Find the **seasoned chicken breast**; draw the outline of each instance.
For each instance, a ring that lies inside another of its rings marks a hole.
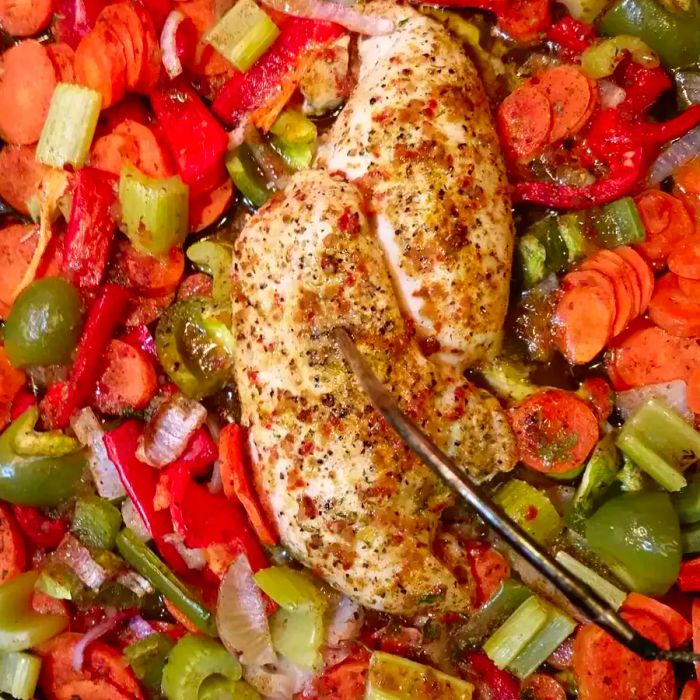
[[[328,333],[336,325],[347,327],[376,373],[401,401],[402,406],[444,449],[477,478],[512,467],[515,458],[512,436],[496,399],[466,382],[456,369],[442,369],[425,359],[402,317],[380,249],[364,215],[363,199],[357,186],[333,178],[322,170],[296,173],[283,195],[278,195],[254,215],[236,242],[233,271],[233,326],[237,341],[235,373],[240,395],[243,422],[249,427],[255,474],[259,492],[277,525],[283,542],[293,555],[345,594],[372,608],[406,615],[428,610],[470,610],[471,585],[461,585],[431,552],[442,511],[453,501],[450,493],[425,465],[412,455],[367,401]]]
[[[397,28],[389,35],[362,38],[359,42],[359,74],[355,88],[319,152],[316,164],[356,182],[369,195],[377,235],[405,311],[414,319],[424,348],[442,361],[464,367],[481,359],[498,340],[507,305],[513,238],[513,228],[505,169],[485,93],[473,64],[445,27],[410,7],[381,0],[370,5],[373,13],[393,19]]]

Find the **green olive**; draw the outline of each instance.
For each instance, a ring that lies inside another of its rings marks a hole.
[[[82,303],[78,292],[70,283],[60,277],[50,277],[33,282],[17,297],[8,316],[5,329],[5,347],[10,360],[15,367],[21,368],[55,364],[64,364],[70,362],[72,353],[79,339],[82,325]]]

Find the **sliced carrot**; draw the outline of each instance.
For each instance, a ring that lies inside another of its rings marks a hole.
[[[53,12],[53,0],[0,0],[0,29],[15,37],[24,37],[33,36],[48,26],[51,20]]]
[[[508,417],[516,437],[520,460],[528,467],[544,473],[563,473],[582,465],[599,438],[599,428],[597,419],[589,404],[574,393],[556,389],[541,391],[529,397],[508,411]]]
[[[151,177],[164,178],[169,177],[175,174],[175,170],[171,164],[168,155],[161,145],[153,130],[148,126],[132,120],[125,119],[114,129],[114,134],[123,134],[133,139],[138,149],[138,161],[134,164],[143,172]]]
[[[487,542],[480,540],[471,540],[464,543],[464,547],[476,587],[476,596],[475,605],[480,606],[490,600],[500,586],[502,582],[510,576],[510,567],[505,557]]]
[[[190,202],[189,214],[190,220],[190,230],[194,232],[200,231],[216,222],[224,213],[230,204],[233,196],[233,185],[231,180],[227,179],[220,185],[216,188],[201,195],[191,197]]]
[[[111,133],[125,120],[131,120],[143,124],[147,124],[150,118],[150,113],[143,98],[134,94],[128,94],[122,101],[103,111],[100,116],[96,133],[100,136]]]
[[[34,611],[44,615],[61,615],[67,617],[70,615],[70,610],[66,602],[48,595],[39,590],[35,590],[32,595],[31,606]]]
[[[116,90],[112,76],[113,65],[97,33],[91,32],[82,38],[76,50],[74,62],[76,81],[80,84],[95,90],[102,95],[102,109],[106,108],[118,101]]]
[[[107,57],[112,90],[112,99],[108,104],[103,103],[103,108],[122,99],[126,91],[126,55],[124,46],[119,36],[111,26],[103,21],[98,21],[91,33],[95,36],[98,43]]]
[[[697,681],[689,680],[685,684],[681,693],[679,700],[700,700],[700,685]]]
[[[116,32],[125,50],[126,64],[126,80],[127,88],[132,89],[136,88],[144,68],[144,63],[146,59],[146,43],[145,30],[139,14],[129,2],[118,2],[107,6],[100,12],[100,19],[108,23]]]
[[[577,683],[580,700],[667,700],[673,700],[675,696],[675,680],[672,663],[660,661],[645,661],[626,648],[597,626],[587,624],[580,627],[576,635],[574,645],[573,672]],[[641,634],[663,648],[669,648],[669,639],[664,629],[655,619],[642,615],[622,612],[623,617]]]
[[[130,344],[119,340],[112,340],[107,347],[102,361],[104,369],[96,384],[93,404],[98,410],[109,415],[120,415],[128,411],[144,409],[157,392],[157,377],[153,364],[145,354]]]
[[[118,273],[124,276],[124,284],[130,287],[140,294],[153,297],[161,297],[176,290],[184,273],[185,261],[185,256],[180,248],[172,248],[166,257],[158,258],[140,253],[129,243],[125,241],[121,241],[118,246],[116,257],[116,266]]]
[[[578,133],[589,120],[597,104],[597,90],[596,83],[586,76],[578,66],[567,64],[548,69],[534,78],[532,84],[537,86],[543,93],[549,101],[552,114],[552,126],[549,138],[551,142],[555,142]]]
[[[694,338],[700,336],[700,299],[695,299],[687,295],[678,285],[678,278],[673,273],[669,273],[658,282],[653,296],[649,306],[649,316],[656,324],[671,334],[683,337]]]
[[[644,242],[636,244],[635,248],[643,253],[646,257],[660,265],[664,263],[677,243],[693,233],[694,227],[691,219],[684,205],[677,197],[659,190],[648,190],[634,198],[645,228],[646,237]]]
[[[120,174],[122,166],[127,162],[137,165],[139,160],[139,148],[134,138],[122,133],[112,133],[100,137],[93,143],[89,159],[89,164],[94,167],[116,175]]]
[[[700,299],[700,280],[684,278],[685,277],[678,277],[678,284],[681,290],[690,297],[696,299]]]
[[[522,691],[524,696],[533,700],[566,700],[566,692],[560,683],[551,676],[541,673],[537,673],[530,676],[523,682]]]
[[[678,379],[685,380],[693,368],[700,360],[700,344],[693,340],[672,335],[662,329],[647,322],[616,339],[606,357],[606,368],[615,389],[620,390],[673,381]]]
[[[501,104],[498,111],[498,122],[499,132],[505,147],[516,160],[529,161],[539,153],[549,141],[553,120],[551,106],[545,94],[538,87],[531,84],[526,84],[513,91]]]
[[[58,80],[61,82],[70,83],[75,82],[75,78],[74,61],[75,53],[72,47],[66,43],[59,42],[46,45],[47,52],[54,66]]]
[[[683,192],[693,194],[700,194],[700,157],[696,157],[677,169],[673,176],[675,185],[680,188]]]
[[[577,394],[590,403],[600,423],[605,423],[609,417],[613,409],[613,393],[609,384],[603,377],[589,377],[584,379],[579,388]]]
[[[573,364],[584,364],[590,361],[601,352],[611,337],[616,315],[616,306],[613,284],[607,276],[596,270],[583,270],[567,274],[563,282],[564,293],[557,304],[554,316],[556,326],[555,341],[562,354]]]
[[[28,225],[16,224],[0,229],[0,268],[3,272],[0,276],[0,318],[6,318],[16,295],[17,287],[22,281],[32,261],[38,240],[38,225]]]
[[[632,591],[628,596],[622,607],[622,611],[634,611],[643,613],[654,619],[662,625],[669,637],[671,648],[684,647],[692,638],[692,628],[690,623],[674,609],[654,599]]]
[[[600,250],[585,261],[581,266],[581,270],[596,270],[607,276],[613,284],[615,303],[615,319],[611,336],[615,337],[621,333],[638,313],[641,302],[641,292],[637,284],[636,274],[622,259],[610,251],[606,250]],[[637,295],[635,300],[633,288],[636,288]]]
[[[48,111],[53,92],[57,82],[55,69],[44,46],[35,40],[25,40],[4,52],[0,57],[0,137],[10,143],[20,145],[35,143],[39,139]]]
[[[689,409],[695,413],[700,413],[700,366],[692,369],[689,372],[686,379],[687,383],[687,402]]]
[[[515,40],[522,43],[529,43],[537,39],[548,28],[551,23],[550,0],[511,0],[504,11],[497,14],[498,26]]]
[[[135,3],[131,6],[137,14],[143,30],[144,52],[144,58],[141,72],[134,87],[135,90],[144,94],[149,94],[155,87],[160,77],[162,68],[161,59],[161,53],[159,39],[152,19],[149,13],[144,9],[140,3]]]
[[[41,179],[48,170],[47,166],[39,163],[35,160],[35,147],[26,145],[21,146],[7,145],[0,152],[0,197],[18,212],[29,216],[27,200],[37,193]]]
[[[653,293],[655,280],[652,268],[635,249],[627,246],[622,246],[615,249],[614,253],[624,259],[635,271],[641,294],[640,314],[643,314],[647,309]]]
[[[700,236],[690,236],[677,243],[670,254],[668,260],[668,265],[672,272],[682,277],[690,279],[700,280]]]
[[[6,505],[0,502],[0,585],[25,571],[26,559],[25,543],[20,530],[12,514]]]

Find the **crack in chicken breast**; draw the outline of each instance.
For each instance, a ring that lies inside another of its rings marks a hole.
[[[233,275],[234,330],[237,340],[235,372],[242,408],[242,421],[249,427],[256,482],[263,501],[279,527],[282,542],[294,556],[342,592],[370,608],[409,615],[424,611],[468,611],[471,606],[471,584],[460,584],[431,550],[443,510],[454,501],[446,486],[404,446],[365,397],[331,339],[330,330],[338,324],[348,328],[376,374],[398,398],[402,407],[444,450],[478,479],[514,465],[514,440],[497,400],[469,384],[455,368],[441,368],[426,359],[402,316],[381,251],[364,213],[363,195],[355,185],[333,178],[324,171],[312,170],[295,174],[283,195],[276,196],[252,218],[235,244]]]
[[[368,195],[376,232],[405,312],[413,319],[424,342],[422,346],[434,353],[434,359],[464,367],[482,359],[498,341],[507,306],[513,239],[513,225],[505,170],[487,99],[475,67],[445,27],[408,6],[380,0],[371,4],[372,12],[395,21],[394,33],[359,39],[359,74],[355,88],[318,153],[317,165],[356,182]]]

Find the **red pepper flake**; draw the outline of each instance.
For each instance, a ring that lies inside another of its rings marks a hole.
[[[339,219],[339,226],[342,231],[349,234],[353,237],[359,233],[361,228],[359,217],[359,213],[357,211],[353,211],[350,207],[345,207],[344,210]]]

